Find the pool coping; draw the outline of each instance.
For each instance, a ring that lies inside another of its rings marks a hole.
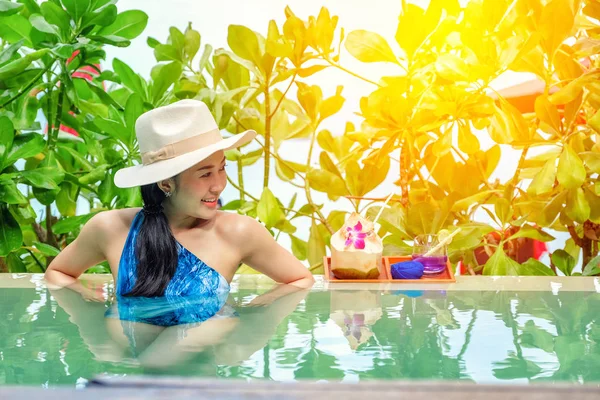
[[[19,398],[27,396],[49,400],[57,400],[84,399],[88,400],[123,399],[169,399],[176,398],[180,400],[192,399],[196,400],[211,399],[307,399],[314,400],[334,398],[342,398],[350,400],[375,397],[379,400],[394,399],[427,400],[442,398],[446,400],[503,400],[507,399],[546,400],[594,400],[600,398],[600,384],[543,384],[521,385],[476,384],[467,382],[429,381],[365,381],[357,383],[304,381],[290,382],[249,381],[217,379],[163,378],[141,376],[114,379],[100,377],[91,381],[84,390],[61,388],[47,390],[29,387],[0,387],[0,398]]]
[[[317,275],[312,291],[333,290],[372,290],[383,291],[416,290],[474,291],[551,291],[555,293],[567,291],[580,291],[600,293],[600,277],[519,276],[456,276],[456,283],[336,283],[326,281],[322,275]],[[45,288],[43,274],[15,273],[0,273],[0,289],[7,288]],[[232,289],[255,290],[268,289],[276,283],[265,275],[249,274],[247,275],[236,275],[231,283]],[[107,287],[112,286],[112,274],[83,274],[80,279],[83,283],[92,287]]]

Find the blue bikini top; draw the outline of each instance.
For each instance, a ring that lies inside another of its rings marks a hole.
[[[139,211],[132,223],[120,260],[116,286],[118,317],[122,320],[141,322],[164,326],[201,322],[215,315],[224,307],[230,291],[230,285],[224,277],[184,247],[177,241],[178,265],[175,273],[168,285],[163,296],[154,298],[136,297],[124,297],[123,295],[131,291],[136,282],[138,260],[135,254],[135,243],[145,215]]]

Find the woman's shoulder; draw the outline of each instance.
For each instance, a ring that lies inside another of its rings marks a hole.
[[[249,216],[238,214],[234,212],[218,211],[218,222],[217,226],[218,232],[230,240],[239,241],[243,241],[247,240],[249,235],[251,235],[258,229],[264,229],[262,225],[255,219]]]
[[[93,229],[99,234],[106,233],[114,234],[122,230],[126,230],[128,231],[135,217],[142,208],[125,208],[123,209],[118,209],[102,211],[98,213],[87,222],[87,227]]]
[[[240,245],[244,245],[253,237],[265,228],[262,224],[255,219],[246,215],[241,215],[234,212],[219,211],[218,217],[217,230],[222,237],[227,238],[227,241]]]

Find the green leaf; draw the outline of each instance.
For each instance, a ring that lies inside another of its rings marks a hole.
[[[62,36],[66,38],[71,33],[70,18],[63,8],[59,6],[55,3],[51,1],[45,1],[40,5],[40,9],[41,13],[47,22],[50,24],[57,26],[62,34]]]
[[[90,219],[98,212],[94,212],[89,214],[79,216],[75,216],[62,219],[53,225],[52,229],[55,234],[66,234],[78,230]]]
[[[159,65],[158,73],[154,79],[152,86],[152,98],[154,103],[158,102],[169,87],[177,81],[181,75],[183,68],[180,62],[175,61],[165,65]]]
[[[0,183],[0,203],[13,204],[27,204],[28,202],[27,198],[21,193],[14,182],[10,180],[2,180]]]
[[[135,138],[135,123],[138,118],[144,111],[144,107],[142,98],[138,95],[134,93],[128,99],[125,108],[125,118],[126,126],[129,132],[129,136],[126,143],[131,146]]]
[[[98,117],[94,118],[94,125],[100,129],[102,133],[106,134],[126,144],[128,143],[128,130],[122,123],[115,121]]]
[[[18,223],[14,218],[6,206],[0,205],[0,256],[4,257],[13,251],[21,247],[23,240],[23,235],[20,227]]]
[[[58,255],[61,251],[52,246],[47,244],[35,241],[34,240],[33,244],[38,251],[45,256],[50,256],[54,257]]]
[[[504,225],[509,222],[509,221],[512,216],[510,206],[510,204],[508,200],[504,198],[497,198],[494,203],[494,211],[500,222]]]
[[[14,273],[25,273],[27,272],[27,268],[25,264],[21,259],[16,253],[17,252],[11,252],[6,258],[6,260],[8,267],[9,272]]]
[[[77,206],[76,198],[77,194],[77,186],[74,185],[68,182],[64,182],[61,186],[61,189],[58,193],[56,197],[56,205],[58,210],[62,216],[73,216],[76,214]]]
[[[529,276],[555,276],[555,275],[550,267],[533,258],[529,258],[527,261],[521,264],[521,268],[519,269],[520,275]]]
[[[529,225],[523,225],[519,230],[519,231],[514,234],[507,239],[508,240],[519,238],[529,238],[544,242],[548,242],[553,240],[556,238],[551,235],[547,233],[542,230]]]
[[[146,27],[148,20],[148,15],[142,11],[138,10],[128,10],[118,14],[115,20],[112,24],[101,29],[98,34],[103,36],[110,35],[118,36],[127,39],[133,39],[140,35]]]
[[[29,19],[33,27],[37,29],[42,32],[47,33],[54,35],[60,39],[60,31],[58,26],[48,23],[42,15],[38,14],[32,14]]]
[[[102,203],[106,205],[110,205],[115,195],[117,195],[119,190],[114,184],[114,176],[111,174],[106,174],[106,176],[99,186],[97,191],[98,193],[98,197]]]
[[[300,260],[304,260],[307,258],[308,250],[308,243],[305,241],[300,239],[295,236],[290,234],[289,236],[291,240],[291,247],[293,255]]]
[[[118,36],[112,35],[108,35],[104,36],[100,35],[90,35],[89,38],[90,39],[101,43],[108,44],[118,47],[127,47],[131,44],[130,40]]]
[[[313,220],[310,230],[310,234],[308,242],[307,258],[311,267],[323,262],[324,257],[326,254],[326,243],[318,226]]]
[[[0,16],[9,16],[17,13],[23,8],[23,4],[20,4],[15,2],[2,0],[1,2],[0,0]]]
[[[504,252],[502,248],[502,244],[501,243],[494,253],[486,263],[483,269],[483,275],[504,276],[518,276],[521,268],[520,264],[508,257]]]
[[[245,60],[250,61],[257,66],[261,66],[261,57],[257,34],[250,29],[241,25],[229,25],[228,30],[228,38],[227,36],[228,45],[235,54]]]
[[[148,36],[150,37],[147,37],[147,45],[153,49],[158,45],[161,43],[156,39],[152,37]]]
[[[13,164],[8,162],[7,159],[12,147],[15,134],[14,126],[9,118],[5,116],[1,116],[0,119],[0,172],[7,166]]]
[[[273,194],[268,188],[264,188],[259,202],[257,206],[257,214],[260,220],[269,228],[273,227],[281,221],[285,219],[285,215],[281,209],[279,203],[276,198]]]
[[[97,86],[88,80],[87,79],[83,79],[88,87],[93,91],[106,106],[113,106],[118,110],[122,110],[122,106],[115,100],[112,97],[109,93],[105,92],[102,88]]]
[[[551,254],[551,260],[552,264],[556,267],[566,276],[571,276],[574,268],[576,264],[576,260],[568,253],[564,250],[560,249],[555,251]]]
[[[581,186],[585,180],[586,176],[586,171],[582,161],[574,150],[567,144],[565,144],[559,160],[557,178],[560,184],[567,189],[577,188]]]
[[[77,24],[81,18],[86,14],[90,7],[90,0],[61,0],[62,3],[66,10]]]
[[[311,168],[308,172],[306,176],[310,186],[312,189],[326,193],[332,196],[344,196],[350,194],[343,179],[337,175],[327,170]]]
[[[600,256],[596,256],[591,260],[588,263],[583,269],[583,271],[582,275],[585,276],[595,276],[600,274]]]
[[[26,69],[32,62],[37,60],[47,54],[50,51],[47,49],[43,49],[28,54],[25,56],[11,62],[5,65],[0,68],[0,80],[9,78],[14,76],[20,73]],[[37,75],[37,71],[35,74]]]
[[[26,18],[19,14],[15,14],[8,17],[4,17],[0,18],[0,37],[10,43],[15,43],[20,40],[24,40],[24,44],[29,47],[33,47],[30,37],[32,26],[30,22]]]
[[[116,58],[114,58],[112,65],[113,69],[121,79],[123,85],[135,93],[139,94],[144,99],[146,98],[144,84],[143,86],[142,78],[131,69],[128,65]]]
[[[6,47],[0,52],[0,65],[2,65],[11,60],[13,57],[22,46],[24,42],[23,38],[22,40],[21,40]]]
[[[554,336],[546,331],[536,326],[532,319],[525,323],[525,326],[522,330],[522,334],[520,338],[522,346],[529,347],[538,348],[545,351],[549,353],[553,353],[554,349]]]
[[[185,42],[184,49],[189,61],[192,61],[194,57],[197,53],[200,47],[201,38],[200,33],[195,30],[191,29],[191,22],[185,32]]]
[[[102,165],[97,167],[88,173],[84,175],[79,178],[79,183],[83,185],[87,185],[95,183],[105,178],[106,174],[107,165]]]
[[[350,32],[345,43],[345,47],[350,54],[360,61],[365,62],[386,62],[397,63],[397,59],[389,45],[383,37],[378,34],[364,30],[357,30]]]
[[[556,159],[550,158],[545,164],[541,170],[534,178],[528,188],[527,193],[531,195],[540,195],[548,193],[552,191],[555,182],[556,176]]]
[[[105,27],[109,26],[115,22],[117,17],[117,7],[111,4],[103,8],[99,11],[91,13],[86,14],[82,22],[82,26],[84,27],[96,25]],[[121,37],[123,35],[115,35]]]
[[[241,157],[241,162],[242,166],[248,166],[253,164],[260,159],[263,153],[263,148],[258,149],[245,154]],[[292,207],[287,207],[290,208]]]
[[[39,188],[47,189],[51,190],[58,189],[58,185],[64,180],[64,172],[55,167],[39,167],[32,170],[27,171],[23,171],[20,173],[23,179],[27,181],[32,185]]]
[[[567,194],[566,204],[565,211],[567,216],[574,221],[581,223],[584,223],[590,217],[591,209],[589,204],[585,196],[584,190],[580,187],[578,188],[569,190]]]
[[[453,212],[457,212],[465,210],[468,210],[470,206],[476,205],[480,205],[480,202],[491,197],[495,194],[501,192],[498,190],[485,190],[487,191],[482,191],[475,194],[454,202],[451,209]]]
[[[183,61],[180,53],[174,46],[167,44],[157,44],[154,48],[154,55],[157,61]]]

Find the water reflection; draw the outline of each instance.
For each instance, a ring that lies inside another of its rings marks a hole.
[[[215,303],[203,297],[155,298],[135,298],[115,296],[108,306],[100,301],[108,298],[90,294],[90,290],[82,289],[80,283],[76,288],[51,289],[50,293],[60,307],[70,316],[69,320],[77,326],[82,339],[97,360],[108,361],[157,369],[175,367],[189,361],[202,352],[210,351],[214,364],[239,364],[265,345],[283,319],[291,313],[309,292],[292,286],[279,285],[260,295],[236,310],[229,300],[220,310],[212,307]]]
[[[74,385],[78,380],[103,373],[125,375],[140,373],[289,381],[299,379],[350,380],[381,379],[446,379],[482,382],[534,382],[541,381],[600,382],[600,294],[588,292],[543,292],[475,291],[471,292],[415,291],[294,291],[284,285],[259,294],[256,290],[233,290],[224,308],[211,315],[188,312],[202,307],[200,300],[188,299],[181,302],[154,304],[130,304],[111,298],[101,289],[2,289],[0,293],[0,377],[0,381],[7,384],[56,385]],[[149,317],[169,316],[174,325],[153,325]]]

